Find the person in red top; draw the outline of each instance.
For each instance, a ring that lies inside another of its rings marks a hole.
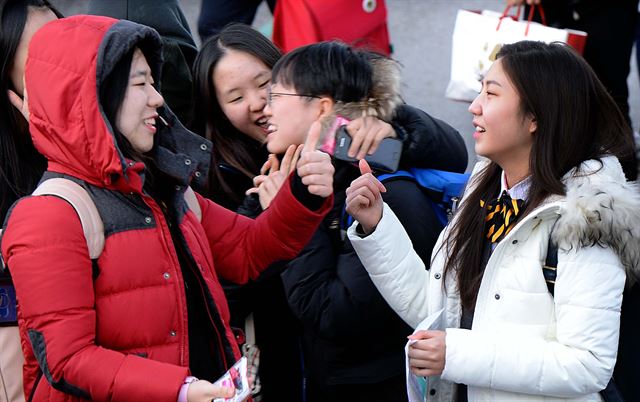
[[[267,211],[255,220],[239,216],[196,194],[202,218],[188,208],[184,196],[192,181],[203,180],[209,167],[211,143],[183,128],[158,93],[161,61],[161,38],[153,29],[127,21],[95,16],[77,16],[48,23],[31,40],[25,75],[25,101],[21,111],[28,117],[34,145],[48,160],[48,169],[43,178],[65,177],[84,187],[94,201],[105,227],[105,247],[98,258],[91,261],[80,221],[72,206],[56,196],[30,196],[21,199],[12,207],[2,235],[2,255],[13,278],[19,303],[19,322],[25,359],[25,393],[32,401],[74,401],[82,399],[97,401],[209,401],[214,397],[230,396],[231,390],[211,385],[241,356],[229,325],[228,309],[218,276],[241,283],[258,276],[274,260],[293,258],[308,241],[332,203],[332,168],[329,156],[314,149],[318,138],[308,141],[296,169]],[[203,380],[185,384],[191,374]]]

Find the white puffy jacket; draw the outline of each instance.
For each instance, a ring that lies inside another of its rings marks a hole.
[[[427,316],[444,308],[443,320],[446,331],[446,363],[441,377],[430,377],[427,395],[429,400],[450,401],[455,399],[455,383],[468,384],[468,401],[532,401],[563,400],[600,401],[599,391],[605,387],[611,376],[616,359],[619,331],[619,315],[625,281],[625,268],[638,273],[640,246],[640,194],[635,184],[627,183],[616,158],[606,157],[601,162],[593,160],[583,163],[579,174],[571,173],[564,177],[568,195],[553,197],[521,219],[508,235],[497,245],[487,264],[478,294],[472,330],[460,329],[461,306],[454,275],[448,275],[443,289],[444,256],[440,249],[443,233],[436,244],[429,272],[413,250],[411,241],[391,210],[385,204],[382,219],[373,233],[363,238],[355,231],[357,222],[348,231],[349,238],[373,281],[392,308],[408,323],[414,327]],[[549,235],[556,220],[553,237],[559,247],[555,297],[548,292],[541,268],[546,258]]]

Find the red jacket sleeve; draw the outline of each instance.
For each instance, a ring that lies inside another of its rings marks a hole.
[[[299,202],[291,192],[291,176],[287,185],[283,185],[269,208],[255,220],[237,214],[201,197],[199,199],[202,209],[202,222],[212,251],[216,272],[225,279],[241,284],[255,278],[274,261],[291,259],[297,255],[310,239],[325,215],[332,208],[333,196],[327,198],[319,210],[311,211]]]
[[[41,368],[47,381],[61,388],[94,401],[135,401],[146,400],[176,402],[181,384],[188,373],[187,368],[124,354],[97,346],[95,342],[96,314],[94,307],[94,293],[91,263],[80,221],[72,207],[66,202],[54,196],[40,196],[22,199],[12,212],[2,240],[2,252],[13,278],[20,304],[20,310],[32,344],[39,348]]]

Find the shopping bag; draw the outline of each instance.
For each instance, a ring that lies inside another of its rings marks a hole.
[[[384,0],[278,0],[274,13],[273,42],[285,53],[298,47],[326,40],[339,40],[356,47],[361,47],[387,55],[391,54],[391,49],[387,24],[387,9]]]
[[[492,64],[498,51],[502,45],[525,40],[541,41],[548,43],[556,41],[567,43],[582,53],[587,37],[587,32],[555,28],[531,21],[535,9],[539,11],[544,22],[544,13],[541,6],[532,7],[527,20],[520,20],[520,6],[515,17],[508,15],[511,6],[508,6],[502,14],[487,10],[480,12],[458,10],[453,36],[451,63],[451,76],[446,91],[446,97],[455,100],[472,102],[481,90],[480,82]]]

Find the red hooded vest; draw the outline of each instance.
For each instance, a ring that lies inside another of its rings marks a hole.
[[[116,61],[135,46],[142,49],[158,81],[160,39],[154,30],[134,23],[102,17],[77,16],[55,21],[42,28],[31,41],[26,69],[26,83],[30,112],[30,130],[37,149],[49,159],[48,171],[81,180],[95,200],[105,224],[105,247],[97,262],[100,274],[95,278],[79,218],[70,204],[54,196],[34,196],[21,199],[12,209],[2,240],[2,253],[13,278],[19,300],[20,324],[25,362],[25,393],[35,392],[34,401],[74,401],[82,398],[97,401],[176,401],[181,384],[189,372],[187,313],[183,277],[169,227],[159,205],[142,191],[144,164],[126,161],[115,144],[111,129],[104,117],[98,99],[98,89]],[[217,276],[239,283],[255,277],[274,260],[293,258],[309,239],[332,202],[329,198],[319,211],[309,211],[291,194],[290,185],[284,185],[269,209],[256,220],[242,217],[198,196],[202,212],[201,223],[186,206],[178,203],[180,232],[224,323],[225,335],[233,349],[232,353],[237,359],[240,354],[228,324],[230,314]],[[165,115],[174,129],[158,130],[156,141],[163,145],[156,152],[175,177],[181,178],[183,185],[176,185],[176,194],[180,195],[193,177],[205,177],[208,167],[211,143],[185,130],[168,110]],[[34,382],[40,370],[44,374],[34,390]]]

